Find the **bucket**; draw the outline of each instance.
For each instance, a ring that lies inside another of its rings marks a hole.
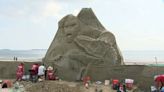
[[[109,80],[105,80],[104,86],[105,84],[106,86],[110,84],[110,81]]]

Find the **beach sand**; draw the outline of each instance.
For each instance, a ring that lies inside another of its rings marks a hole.
[[[29,82],[21,82],[21,84],[23,84],[25,88],[26,92],[95,92],[96,87],[99,90],[103,90],[101,91],[104,92],[116,92],[116,90],[112,90],[111,85],[106,86],[103,84],[99,84],[99,85],[94,83],[90,84],[89,88],[87,89],[85,88],[81,82],[75,82],[59,81],[46,81],[42,82],[33,83]],[[136,88],[136,86],[132,87],[134,88],[133,90],[127,92],[134,92],[132,91]],[[102,92],[100,91],[98,91],[100,92]]]
[[[0,92],[2,91],[3,92],[3,91],[8,92],[116,92],[116,90],[114,90],[111,88],[112,86],[111,84],[107,85],[102,84],[90,83],[89,87],[88,89],[84,87],[83,83],[81,82],[70,82],[61,80],[59,81],[51,81],[45,80],[45,81],[34,83],[33,83],[29,81],[20,81],[19,84],[19,88],[15,89],[14,86],[12,88],[0,89]],[[133,90],[137,89],[137,87],[135,86],[134,85],[132,90],[128,90],[128,92],[137,92]],[[94,91],[97,89],[99,91]],[[14,81],[12,78],[11,81]],[[103,91],[100,91],[101,90]]]

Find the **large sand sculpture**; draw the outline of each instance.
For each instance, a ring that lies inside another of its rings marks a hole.
[[[91,8],[83,8],[78,15],[79,16],[68,15],[63,18],[59,21],[59,27],[55,37],[52,42],[43,60],[46,64],[52,64],[57,67],[56,68],[60,67],[59,71],[57,72],[61,72],[64,71],[58,75],[63,77],[63,79],[74,80],[78,80],[87,75],[88,70],[92,65],[97,66],[102,66],[105,68],[103,69],[108,68],[113,65],[122,65],[123,63],[123,58],[117,45],[115,37],[112,33],[106,30],[99,21],[93,12]]]

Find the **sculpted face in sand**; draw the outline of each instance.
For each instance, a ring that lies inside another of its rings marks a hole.
[[[66,18],[64,23],[62,24],[61,25],[62,29],[63,27],[64,34],[66,38],[66,41],[69,43],[71,43],[77,35],[80,30],[79,20],[74,16],[72,15],[68,15]]]

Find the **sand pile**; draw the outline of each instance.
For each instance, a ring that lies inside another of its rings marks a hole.
[[[26,91],[24,92],[96,92],[95,90],[95,89],[99,90],[97,92],[116,92],[116,90],[112,90],[111,87],[111,85],[107,86],[104,86],[102,83],[101,85],[95,84],[91,84],[89,88],[90,89],[86,89],[81,82],[74,82],[58,81],[45,81],[43,82],[32,83],[30,82],[21,82],[21,84],[23,84],[25,88]],[[130,92],[138,92],[136,91],[127,91]],[[101,90],[103,91],[100,91]]]
[[[67,82],[63,82],[51,81],[46,81],[44,82],[33,83],[29,82],[24,82],[24,87],[25,85],[26,92],[83,92],[76,83],[71,83],[70,81],[69,85]]]

